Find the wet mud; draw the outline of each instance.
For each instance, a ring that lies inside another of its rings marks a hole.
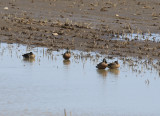
[[[132,34],[143,35],[146,33],[152,37],[152,33],[159,34],[160,30],[160,12],[160,4],[159,0],[117,0],[108,1],[101,0],[97,1],[89,0],[86,1],[82,0],[30,0],[26,1],[18,0],[0,0],[0,38],[1,42],[14,43],[18,43],[30,45],[40,46],[44,46],[49,48],[55,50],[68,47],[72,49],[87,51],[95,51],[104,54],[127,57],[132,56],[140,58],[155,59],[159,59],[160,54],[159,50],[160,46],[159,42],[152,41],[148,40],[142,41],[141,38],[135,38],[131,40],[126,36],[128,33]],[[123,40],[115,40],[112,38],[119,38],[119,36],[123,36]]]

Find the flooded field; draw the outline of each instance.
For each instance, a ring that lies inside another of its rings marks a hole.
[[[151,61],[144,59],[130,58],[126,58],[103,55],[97,53],[74,51],[72,51],[72,58],[68,61],[63,60],[62,54],[66,51],[64,50],[52,51],[51,49],[43,48],[30,47],[17,44],[9,44],[1,43],[0,48],[0,116],[64,116],[66,111],[66,116],[138,116],[160,116],[159,106],[160,108],[160,71],[159,62],[155,60]],[[106,57],[107,62],[111,62],[118,60],[121,65],[119,69],[110,69],[100,70],[96,69],[96,65],[101,62],[104,57]],[[36,56],[35,60],[23,60],[22,54],[32,51]]]

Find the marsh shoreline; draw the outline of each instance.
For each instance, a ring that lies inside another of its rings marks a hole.
[[[121,0],[105,1],[101,0],[97,1],[89,0],[86,1],[82,0],[33,0],[26,1],[16,0],[1,0],[0,5],[0,41],[8,43],[17,43],[37,46],[41,46],[46,47],[53,50],[61,49],[69,47],[69,48],[78,50],[87,51],[95,51],[104,54],[127,57],[130,56],[141,58],[154,59],[159,59],[160,54],[159,50],[160,46],[159,42],[135,40],[129,41],[125,35],[129,33],[136,33],[142,35],[145,33],[149,33],[150,34],[155,33],[160,34],[160,11],[160,2],[157,0],[149,1],[151,0]],[[111,40],[116,36],[118,39],[119,35],[124,35],[124,40]],[[9,9],[5,9],[6,6]]]

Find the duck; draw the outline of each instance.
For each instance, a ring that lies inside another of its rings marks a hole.
[[[101,69],[105,69],[108,65],[106,59],[104,57],[103,61],[98,64],[97,64],[96,68]]]
[[[25,58],[27,58],[34,59],[35,57],[35,55],[31,52],[29,53],[28,53],[21,55]]]
[[[67,47],[67,51],[63,54],[63,58],[66,60],[68,60],[71,56],[71,54],[68,48]]]
[[[108,64],[108,68],[112,69],[119,68],[120,67],[120,63],[119,65],[118,61],[115,61],[115,62]]]

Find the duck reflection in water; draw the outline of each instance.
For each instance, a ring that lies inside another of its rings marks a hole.
[[[34,58],[23,58],[23,61],[32,63],[36,61],[35,60]]]
[[[108,71],[107,70],[101,69],[102,70],[97,69],[97,72],[100,76],[105,77],[107,76]]]
[[[70,65],[70,60],[63,60],[63,64],[66,65]]]
[[[108,73],[109,71],[110,73],[115,75],[119,75],[120,72],[119,69],[115,68],[116,69],[108,69]]]

